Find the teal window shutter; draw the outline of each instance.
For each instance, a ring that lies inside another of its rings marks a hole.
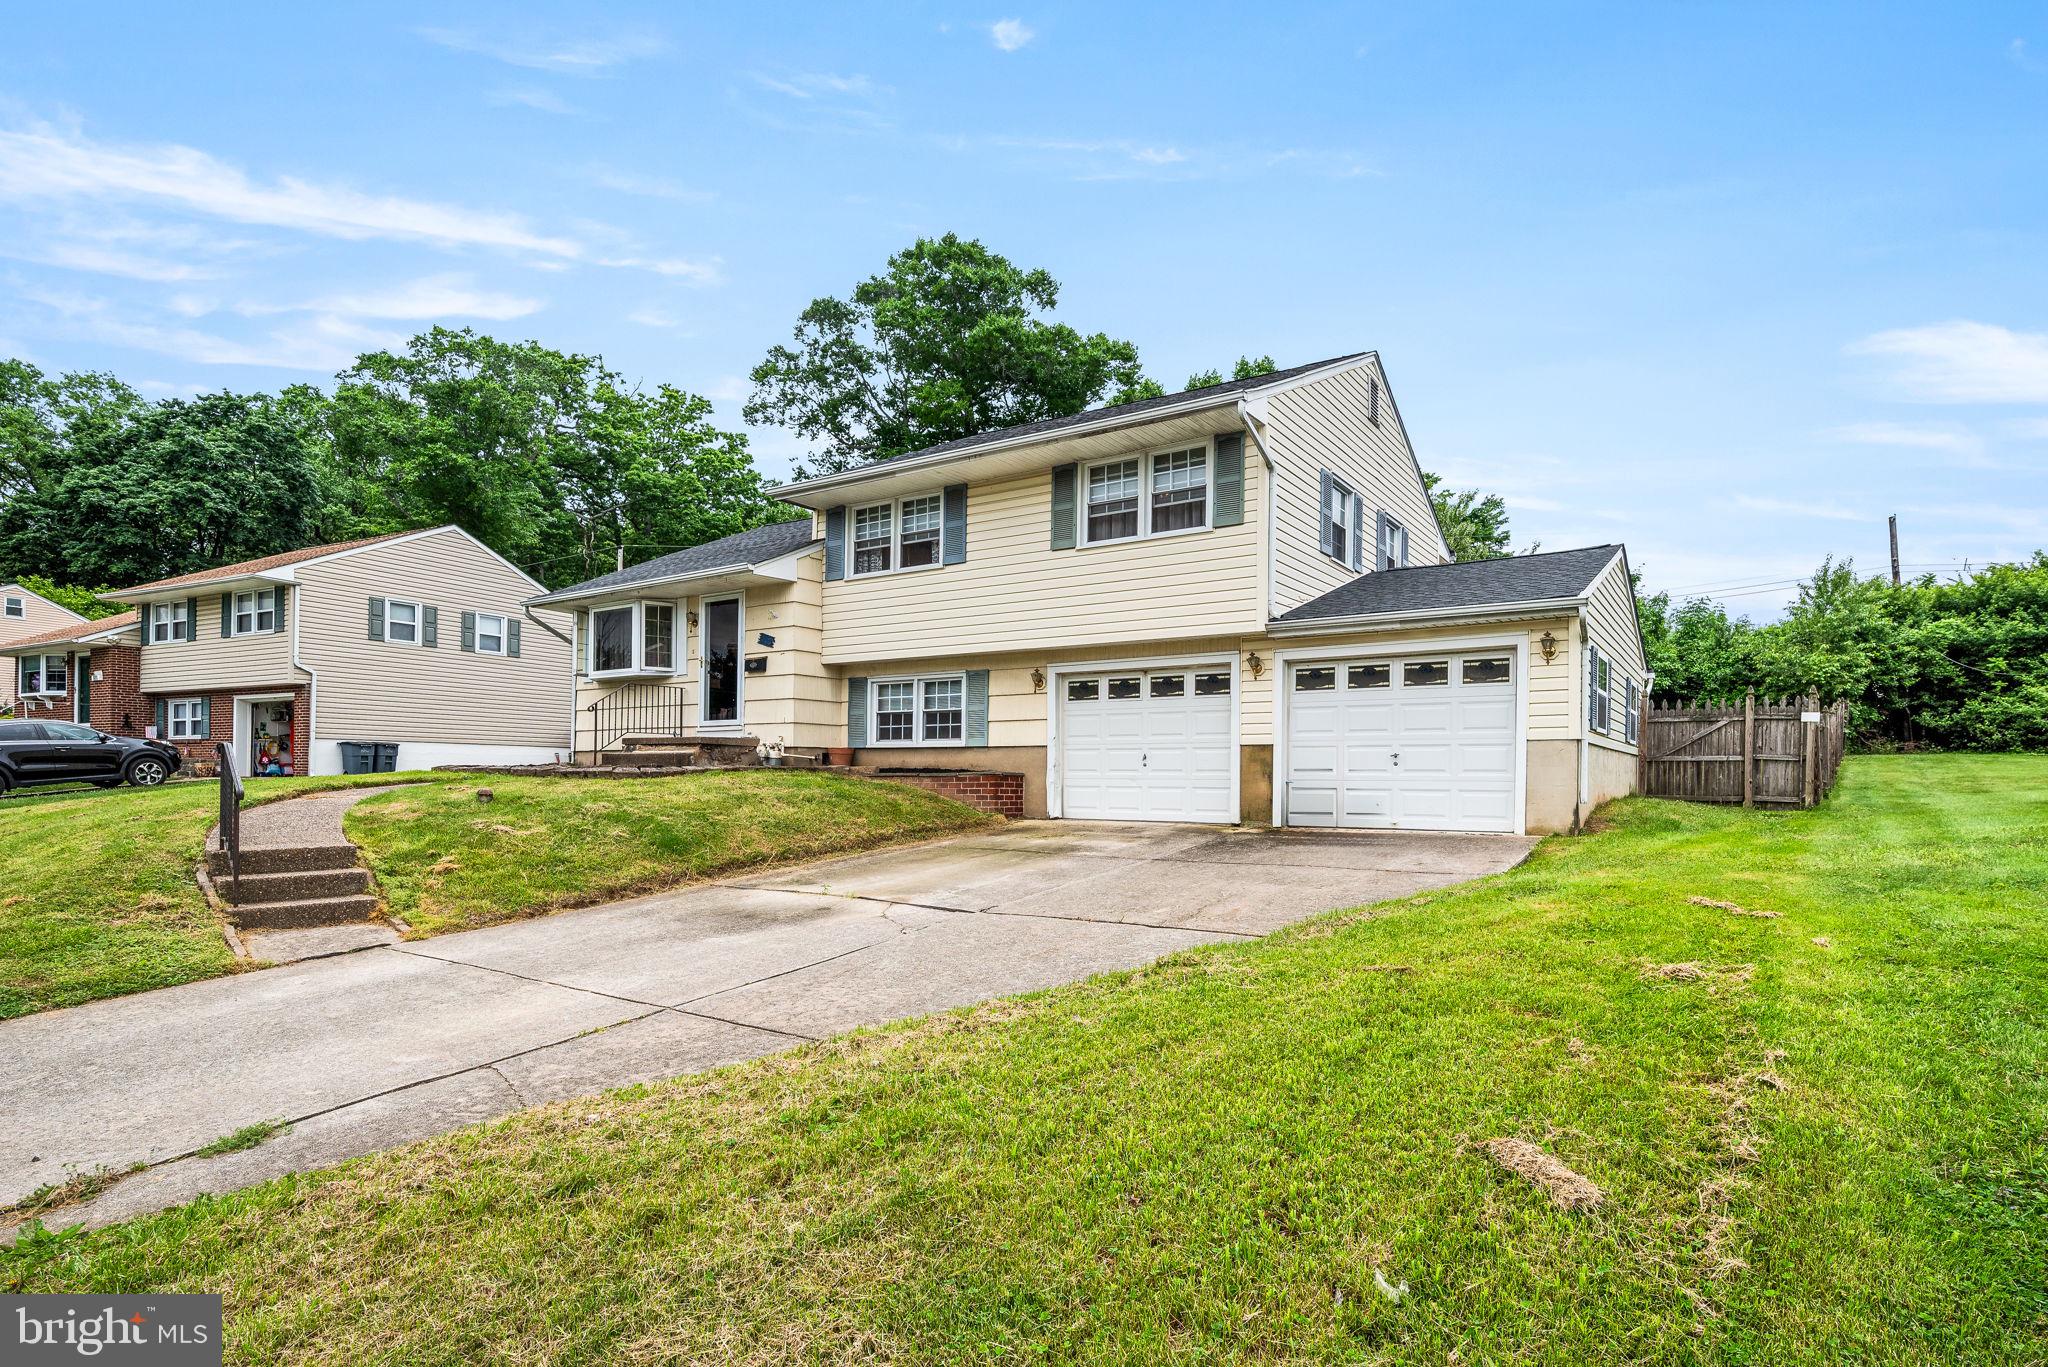
[[[287,607],[288,589],[281,585],[274,589],[274,633],[283,633],[287,628]]]
[[[385,638],[385,599],[381,597],[369,597],[368,602],[368,639],[382,642]]]
[[[421,613],[422,624],[420,633],[422,644],[427,647],[435,647],[438,643],[437,623],[438,624],[437,608],[430,605],[422,606]]]
[[[1364,504],[1362,498],[1353,499],[1353,524],[1351,530],[1350,563],[1349,567],[1354,570],[1363,569],[1364,513]]]
[[[1244,435],[1239,432],[1217,435],[1214,446],[1214,492],[1211,524],[1216,527],[1241,525],[1244,520]]]
[[[220,596],[220,634],[224,639],[233,635],[233,593],[224,592]]]
[[[827,581],[838,581],[844,579],[845,573],[846,508],[841,505],[828,509],[826,515],[825,554],[824,577]]]
[[[967,484],[954,484],[943,488],[942,551],[942,565],[962,564],[967,558]]]
[[[867,746],[868,680],[864,677],[848,678],[847,730],[848,734],[847,746],[858,749]]]
[[[508,618],[506,625],[506,641],[505,648],[508,655],[514,658],[519,658],[521,651],[521,624],[518,620]]]
[[[476,612],[464,610],[461,614],[460,637],[460,650],[464,652],[474,652],[476,648]]]
[[[204,739],[210,739],[210,695],[200,698],[199,738]]]
[[[963,733],[964,744],[969,747],[986,747],[989,742],[989,671],[985,669],[965,671],[965,709]]]
[[[163,698],[156,698],[154,702],[154,726],[157,739],[168,739],[167,700]]]
[[[1073,549],[1076,544],[1076,505],[1078,466],[1072,463],[1054,467],[1051,473],[1051,549]]]
[[[199,606],[200,600],[196,595],[187,599],[186,625],[184,640],[189,641],[196,641],[198,632],[199,612]]]
[[[1330,470],[1320,470],[1317,518],[1319,530],[1319,548],[1322,554],[1334,557],[1336,553],[1330,512],[1335,480]]]

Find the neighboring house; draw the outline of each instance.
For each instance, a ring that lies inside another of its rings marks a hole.
[[[1634,790],[1636,713],[1648,681],[1625,553],[1619,545],[1452,565],[1377,353],[1369,353],[966,438],[774,491],[814,520],[736,536],[531,600],[578,610],[578,753],[609,748],[623,735],[723,729],[794,747],[850,747],[869,766],[1013,770],[1025,774],[1027,814],[1091,818],[1538,832],[1572,828],[1598,801]]]
[[[196,764],[214,759],[214,742],[227,741],[243,773],[328,774],[342,772],[341,742],[395,743],[400,769],[458,763],[532,763],[567,758],[571,619],[522,606],[541,586],[460,528],[450,526],[318,546],[110,591],[107,596],[137,607],[123,632],[94,650],[91,717],[103,729],[171,740]]]
[[[0,651],[15,643],[42,636],[84,621],[81,614],[53,602],[18,584],[10,583],[0,587]],[[6,679],[0,682],[0,710],[11,710],[20,698],[19,681],[15,671],[8,670]]]
[[[95,620],[74,616],[71,623],[0,645],[0,652],[10,656],[10,667],[5,672],[18,693],[17,713],[25,719],[78,721],[117,734],[140,736],[145,716],[122,700],[135,675],[133,639],[137,613],[130,611]]]

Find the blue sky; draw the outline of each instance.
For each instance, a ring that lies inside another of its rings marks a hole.
[[[1886,513],[1899,513],[1908,572],[2022,556],[2048,541],[2048,6],[1302,6],[1276,18],[1242,6],[754,7],[246,6],[19,7],[0,53],[0,349],[53,369],[110,369],[156,395],[327,379],[354,354],[442,321],[597,354],[632,378],[702,391],[737,425],[745,374],[813,296],[842,292],[920,234],[959,231],[1062,280],[1061,318],[1135,340],[1149,372],[1174,388],[1193,370],[1267,352],[1281,364],[1378,347],[1425,467],[1508,496],[1519,545],[1626,541],[1651,587],[1706,591],[1763,618],[1826,553],[1883,564]],[[780,476],[799,444],[773,430],[754,434],[762,468]]]

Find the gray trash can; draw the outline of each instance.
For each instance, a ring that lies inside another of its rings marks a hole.
[[[374,756],[372,772],[394,772],[397,766],[398,748],[397,743],[376,743],[374,747]]]
[[[374,772],[373,765],[375,761],[377,747],[371,743],[348,741],[342,741],[339,746],[343,774],[364,774]]]

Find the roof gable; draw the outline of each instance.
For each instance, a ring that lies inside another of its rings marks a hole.
[[[670,553],[546,594],[532,602],[577,597],[701,575],[714,571],[752,568],[822,543],[814,534],[812,519],[807,516],[757,528]]]

